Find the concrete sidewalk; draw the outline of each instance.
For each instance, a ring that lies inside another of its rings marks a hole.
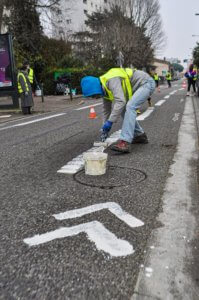
[[[83,95],[79,95],[73,96],[72,102],[70,99],[70,96],[60,96],[55,95],[51,96],[46,96],[44,97],[44,101],[43,103],[41,97],[34,97],[34,106],[32,109],[32,113],[33,115],[37,114],[44,113],[59,111],[63,110],[69,107],[83,104],[85,101],[82,96]],[[23,115],[20,108],[18,109],[1,109],[0,107],[0,124],[11,120],[15,120],[23,118],[25,118],[30,115]],[[6,103],[6,101],[11,101],[7,98],[3,99],[4,103]],[[2,99],[1,97],[0,100]]]

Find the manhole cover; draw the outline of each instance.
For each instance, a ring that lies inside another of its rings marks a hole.
[[[143,171],[137,169],[125,167],[117,166],[109,166],[105,175],[97,176],[93,176],[85,175],[85,171],[83,170],[80,171],[74,175],[74,180],[80,184],[92,187],[97,187],[103,189],[111,189],[116,187],[120,187],[130,185],[132,186],[136,184],[145,180],[147,176]]]

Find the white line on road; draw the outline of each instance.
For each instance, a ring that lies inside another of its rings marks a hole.
[[[165,102],[167,101],[165,100],[160,100],[154,105],[156,106],[160,106]]]
[[[80,233],[86,233],[90,241],[94,242],[97,249],[105,252],[114,257],[125,256],[129,255],[134,253],[133,246],[127,241],[118,238],[111,232],[101,223],[97,221],[94,221],[70,227],[63,227],[56,230],[39,235],[36,235],[31,238],[24,239],[24,242],[30,246],[34,246],[49,242],[54,240],[72,236],[77,235]]]
[[[18,127],[25,126],[30,124],[39,122],[54,118],[65,115],[67,113],[60,113],[58,114],[57,114],[46,117],[35,119],[30,121],[17,124],[1,128],[0,127],[0,131],[7,129]]]
[[[1,115],[0,118],[7,118],[11,117],[11,115]]]
[[[78,111],[82,110],[93,107],[98,106],[103,104],[101,103],[96,103],[98,104],[92,104],[94,105],[85,106],[74,110]]]
[[[186,88],[180,88],[179,91],[181,91],[185,89]]]
[[[177,91],[178,90],[175,90],[171,92],[170,95],[174,95]]]
[[[72,210],[57,214],[53,215],[57,220],[62,220],[76,218],[81,217],[88,214],[105,209],[107,209],[117,217],[131,227],[139,227],[144,225],[144,223],[138,219],[129,214],[122,209],[120,205],[114,202],[105,202],[107,203],[102,203],[93,205],[86,207]]]
[[[138,122],[139,121],[145,120],[148,116],[149,118],[149,114],[150,116],[151,114],[154,110],[156,108],[152,107],[149,107],[146,111],[139,116],[137,118]]]
[[[78,156],[71,161],[70,161],[60,169],[56,172],[58,173],[67,174],[74,174],[83,169],[84,167],[84,163],[83,154],[85,153],[92,152],[96,152],[101,151],[101,147],[93,147],[91,148],[82,154]],[[120,136],[121,130],[119,130],[111,134],[111,136],[107,138],[105,142],[110,146],[110,145],[118,140]]]
[[[92,147],[92,148],[70,161],[65,165],[58,170],[57,173],[66,174],[76,174],[76,173],[84,168],[84,163],[83,154],[89,152],[94,152],[99,151],[99,148],[101,147]],[[120,136],[121,130],[117,130],[119,131],[114,132],[111,136],[107,138],[105,142],[108,143],[108,147],[109,146],[114,143],[118,140]],[[144,113],[137,117],[137,120],[141,121],[146,119],[154,110],[155,108],[153,107],[149,107]]]
[[[170,97],[170,95],[167,95],[163,98],[165,99],[169,99]]]
[[[153,274],[150,280],[146,277],[145,272],[141,269],[138,279],[134,294],[130,300],[136,300],[141,299],[140,295],[147,295],[147,299],[174,299],[176,294],[178,299],[198,299],[199,291],[197,283],[192,276],[191,270],[194,264],[194,260],[191,245],[188,241],[193,239],[197,239],[197,233],[194,237],[194,231],[196,234],[196,222],[193,213],[193,204],[194,190],[197,194],[197,171],[196,167],[198,159],[197,129],[195,123],[193,105],[191,101],[186,101],[185,108],[178,136],[178,147],[173,159],[174,163],[172,164],[168,173],[171,174],[167,180],[163,196],[163,211],[159,216],[157,220],[162,226],[155,229],[149,241],[149,245],[153,245],[156,247],[146,255],[145,264],[153,269]]]

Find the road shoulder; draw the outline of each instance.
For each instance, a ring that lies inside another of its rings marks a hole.
[[[151,238],[149,240],[149,247],[150,251],[146,254],[145,262],[140,271],[134,293],[131,300],[160,299],[198,299],[199,291],[197,279],[193,277],[192,269],[196,262],[195,251],[197,247],[194,243],[197,239],[197,221],[196,216],[193,211],[198,199],[197,165],[198,163],[198,136],[195,121],[193,117],[194,111],[193,105],[190,96],[186,102],[185,108],[178,137],[178,145],[177,150],[174,156],[174,162],[171,166],[169,172],[171,176],[167,180],[163,198],[163,212],[159,215],[158,220],[163,226],[153,231]]]

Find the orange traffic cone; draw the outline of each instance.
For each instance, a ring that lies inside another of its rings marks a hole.
[[[96,114],[96,113],[93,106],[91,106],[89,116],[90,119],[95,119],[97,117]]]

